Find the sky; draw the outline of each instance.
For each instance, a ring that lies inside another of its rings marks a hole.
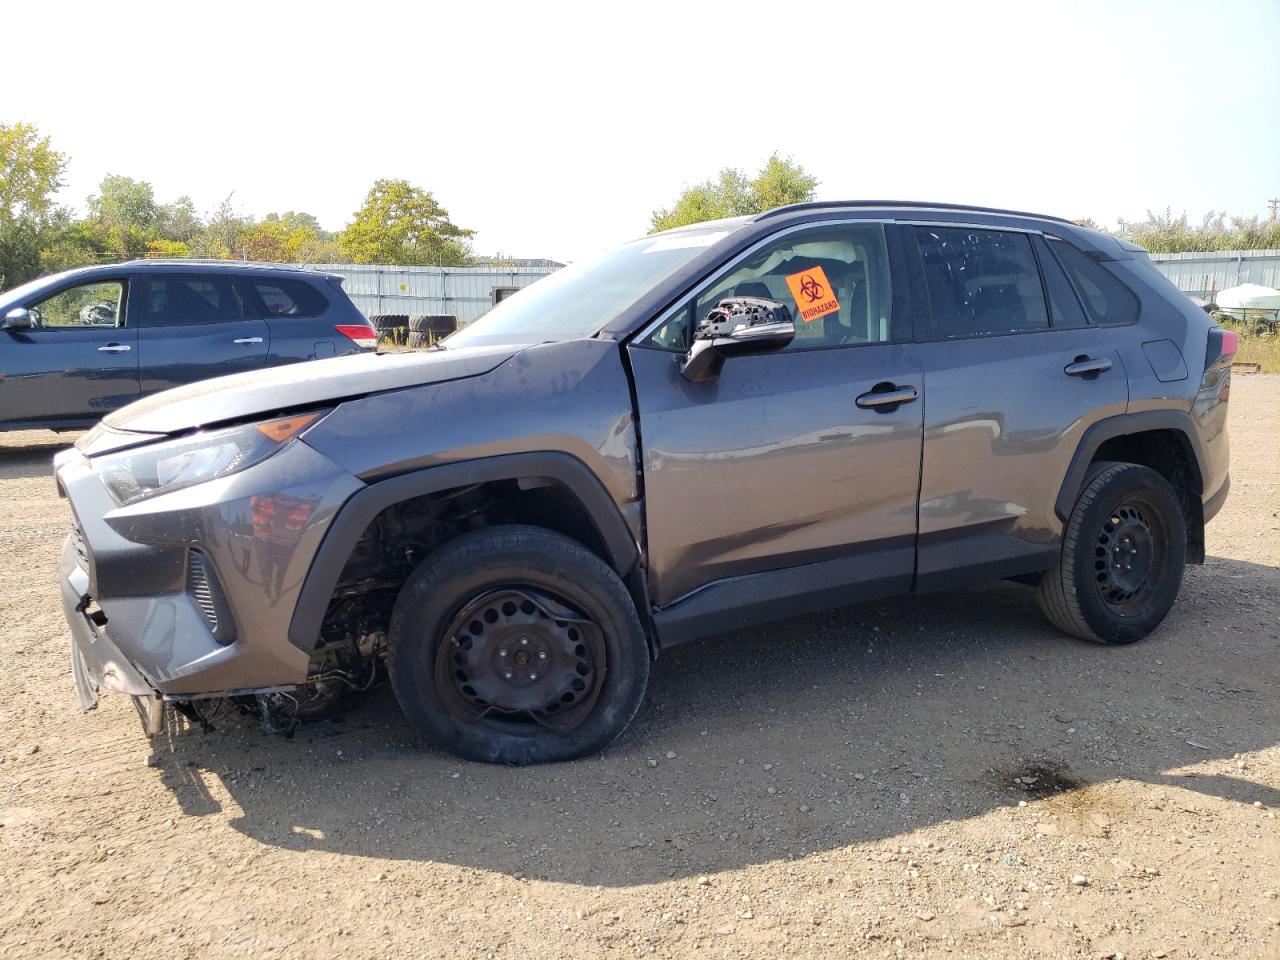
[[[404,178],[432,192],[458,225],[473,228],[476,253],[569,260],[648,232],[651,213],[727,165],[753,172],[776,150],[819,178],[818,199],[912,199],[1003,206],[1110,224],[1155,210],[1265,215],[1267,199],[1280,196],[1280,0],[1049,2],[834,2],[456,3],[113,2],[8,3],[0,20],[7,38],[0,84],[0,123],[34,122],[70,160],[61,201],[78,208],[108,172],[151,182],[161,203],[188,193],[203,213],[228,196],[245,215],[305,209],[331,230],[343,227],[377,178]]]

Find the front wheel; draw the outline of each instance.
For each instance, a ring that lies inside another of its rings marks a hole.
[[[649,649],[632,599],[619,578],[599,557],[568,537],[534,526],[498,526],[470,533],[442,547],[414,570],[398,597],[390,625],[388,666],[393,690],[408,719],[425,737],[465,759],[508,764],[528,764],[572,759],[601,750],[614,740],[633,718],[643,699],[650,666]]]
[[[1177,598],[1185,565],[1186,543],[1185,521],[1175,491],[1163,476],[1144,466],[1125,463],[1101,463],[1090,470],[1064,531],[1061,551],[1052,568],[1043,575],[1039,588],[1039,602],[1046,616],[1058,628],[1077,637],[1106,644],[1128,644],[1144,638],[1162,622]]]

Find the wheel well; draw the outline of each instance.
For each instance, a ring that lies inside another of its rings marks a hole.
[[[567,485],[553,478],[526,477],[469,484],[412,497],[386,506],[368,523],[346,559],[321,626],[321,647],[328,641],[387,624],[395,596],[414,568],[443,545],[472,530],[502,524],[525,524],[553,530],[577,541],[616,569],[613,556],[587,508]],[[648,604],[643,601],[643,579],[638,569],[620,572],[647,627]],[[352,626],[357,618],[362,627]]]
[[[1204,559],[1204,528],[1201,479],[1196,460],[1186,436],[1177,430],[1161,429],[1116,436],[1104,441],[1095,452],[1091,462],[1115,461],[1138,464],[1153,469],[1167,479],[1178,496],[1187,530],[1188,563],[1202,563]]]

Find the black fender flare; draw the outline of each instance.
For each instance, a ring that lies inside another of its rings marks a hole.
[[[357,541],[375,517],[385,508],[409,499],[457,487],[494,481],[531,478],[556,480],[578,499],[598,532],[608,554],[606,558],[615,571],[624,578],[639,561],[639,547],[618,506],[594,472],[579,459],[563,452],[548,451],[501,455],[427,468],[377,481],[356,492],[342,506],[328,528],[303,583],[289,628],[289,642],[310,655],[319,637],[320,628],[338,580]]]
[[[1205,457],[1192,419],[1188,412],[1177,410],[1157,410],[1119,415],[1098,421],[1085,430],[1069,465],[1055,504],[1055,514],[1065,523],[1069,518],[1081,488],[1089,465],[1103,443],[1116,437],[1160,430],[1173,431],[1185,442],[1199,491],[1202,497],[1205,472]]]

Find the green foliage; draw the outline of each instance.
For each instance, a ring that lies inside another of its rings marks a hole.
[[[1236,331],[1239,336],[1238,351],[1233,362],[1260,364],[1262,373],[1280,373],[1280,333],[1274,323],[1260,323],[1255,320],[1245,322],[1221,313],[1214,313],[1215,320],[1222,327]]]
[[[1198,225],[1191,225],[1185,213],[1175,218],[1167,207],[1163,213],[1147,212],[1147,220],[1140,222],[1119,221],[1118,235],[1135,243],[1152,253],[1196,252],[1225,250],[1280,249],[1280,221],[1258,217],[1227,217],[1225,213],[1209,212]]]
[[[449,222],[447,211],[435,201],[431,193],[402,180],[377,180],[349,226],[339,235],[338,244],[343,255],[356,263],[385,263],[407,265],[464,266],[471,258],[469,239],[474,232]]]
[[[189,196],[184,195],[178,198],[174,203],[160,206],[157,215],[156,228],[160,237],[169,240],[188,243],[203,229],[204,225]]]
[[[90,217],[109,229],[119,229],[126,232],[133,227],[140,232],[149,231],[159,219],[160,210],[155,200],[153,187],[149,182],[135,180],[125,176],[107,174],[100,184],[100,193],[86,198]]]
[[[818,183],[817,179],[806,173],[803,167],[773,153],[754,178],[750,179],[741,171],[733,168],[722,168],[716,180],[708,180],[685,189],[672,207],[655,211],[651,219],[651,232],[717,219],[758,213],[778,206],[812,200]]]
[[[33,124],[19,123],[11,125],[0,124],[0,289],[22,283],[40,272],[40,252],[61,214],[53,198],[61,185],[68,157],[52,148],[48,137],[41,137]]]
[[[188,258],[192,256],[190,247],[185,241],[166,239],[157,239],[149,242],[146,249],[146,256],[150,258]]]

